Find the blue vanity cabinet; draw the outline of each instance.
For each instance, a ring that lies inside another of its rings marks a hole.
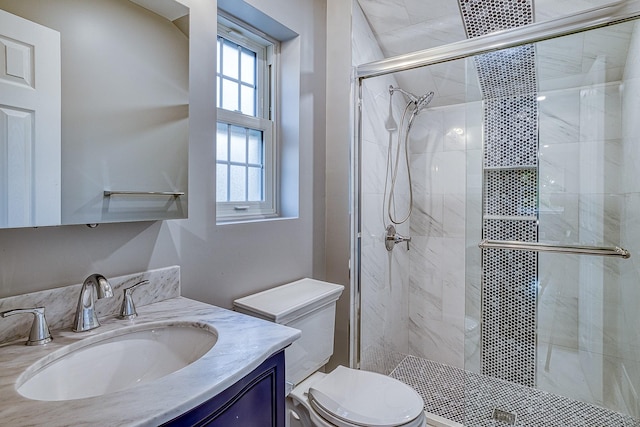
[[[285,400],[284,351],[280,351],[268,359],[253,371],[224,391],[209,400],[168,422],[164,426],[247,427],[285,427]]]

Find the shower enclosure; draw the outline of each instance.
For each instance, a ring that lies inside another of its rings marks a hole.
[[[502,425],[640,426],[640,166],[640,20],[640,3],[624,2],[562,18],[487,34],[483,19],[499,19],[471,8],[473,2],[463,2],[460,11],[469,39],[448,45],[385,59],[362,11],[354,2],[353,25],[353,54],[356,67],[353,159],[353,285],[359,298],[353,310],[353,365],[392,376],[414,386],[425,400],[425,410],[466,425]],[[399,161],[394,179],[393,207],[388,208],[388,164],[397,158],[398,128],[410,97],[391,96],[390,87],[418,95],[435,92],[429,104],[416,115],[406,138],[409,152],[408,171]],[[404,224],[392,224],[387,213],[392,209],[412,213]],[[526,14],[501,11],[508,18],[519,22]],[[403,239],[388,237],[388,225]]]

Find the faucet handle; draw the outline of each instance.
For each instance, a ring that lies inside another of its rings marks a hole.
[[[139,282],[128,288],[124,289],[124,296],[120,312],[119,319],[132,319],[138,316],[135,307],[132,295],[133,291],[138,287],[149,283],[149,280],[143,280]]]
[[[396,244],[406,242],[407,248],[408,251],[410,248],[409,244],[412,239],[410,236],[404,236],[398,233],[393,225],[389,225],[386,229],[385,240],[385,246],[388,251],[392,251]]]
[[[44,312],[46,308],[42,307],[36,307],[38,308],[15,309],[2,312],[0,314],[3,318],[13,315],[28,313],[34,315],[34,320],[32,324],[28,340],[25,344],[30,346],[37,345],[43,345],[53,340],[52,339],[46,320]]]

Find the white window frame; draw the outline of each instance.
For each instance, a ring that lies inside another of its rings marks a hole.
[[[251,220],[278,217],[276,187],[277,189],[277,152],[275,119],[276,107],[274,109],[277,54],[279,50],[278,42],[267,37],[262,33],[219,11],[218,18],[218,35],[252,51],[256,52],[256,82],[258,86],[256,104],[256,117],[244,114],[239,111],[232,111],[217,107],[217,123],[227,124],[260,131],[263,136],[263,201],[223,202],[216,202],[216,218],[218,222]],[[265,41],[271,45],[265,46]],[[216,159],[216,171],[218,164]]]

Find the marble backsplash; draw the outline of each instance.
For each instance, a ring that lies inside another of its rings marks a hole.
[[[116,277],[106,277],[113,289],[113,297],[100,299],[96,303],[96,312],[100,319],[118,314],[123,300],[123,290],[143,280],[149,280],[149,283],[136,289],[133,295],[135,306],[139,307],[180,296],[180,266],[172,266],[153,270]],[[56,330],[68,328],[72,326],[82,283],[73,285],[9,297],[0,299],[0,312],[21,308],[45,307],[45,316],[50,330]],[[15,315],[0,319],[0,344],[24,339],[28,336],[33,319],[32,315]]]

